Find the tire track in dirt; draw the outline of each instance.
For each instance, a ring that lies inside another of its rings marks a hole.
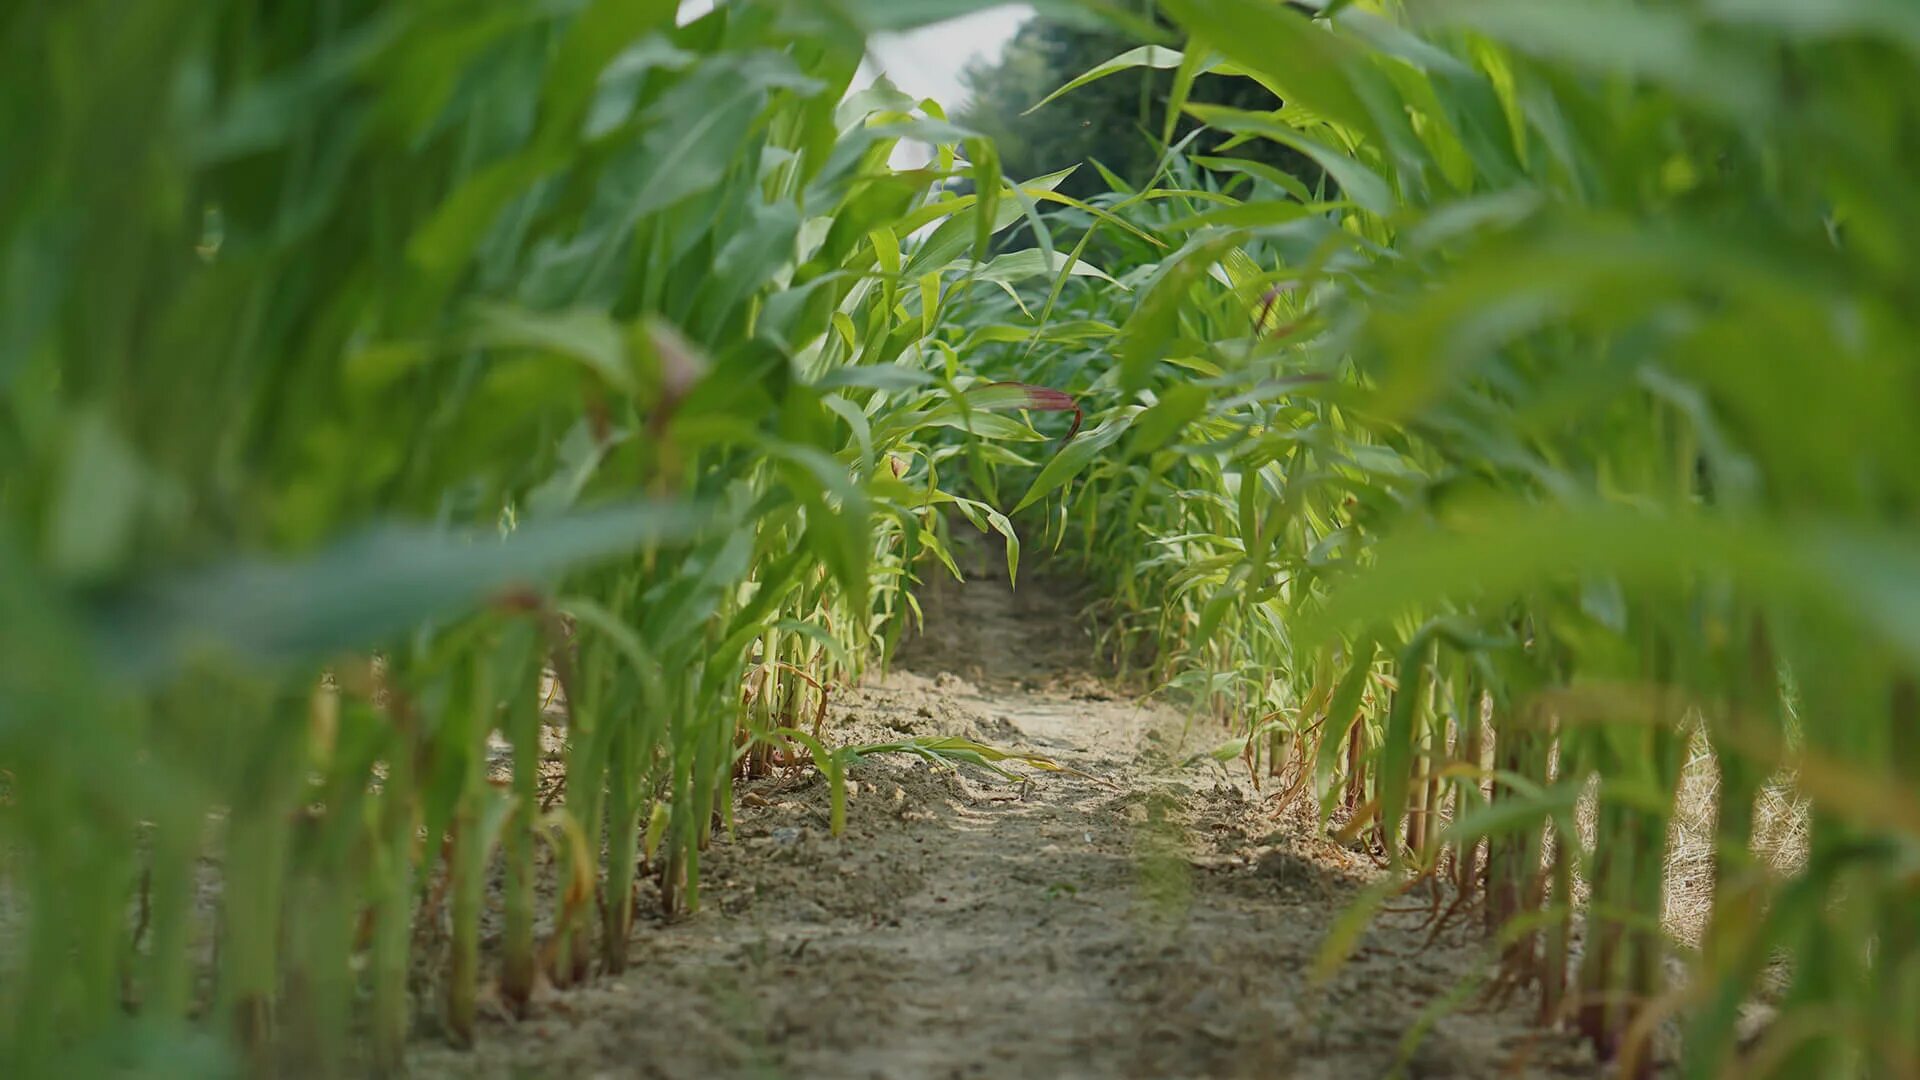
[[[1120,695],[1090,673],[1091,637],[1078,623],[1072,590],[1059,580],[1026,580],[1016,592],[988,571],[990,552],[971,548],[969,584],[926,589],[927,630],[904,646],[893,674],[835,696],[832,737],[848,742],[956,734],[1049,755],[1086,775],[1040,773],[1030,785],[935,771],[915,759],[873,758],[854,766],[846,836],[828,837],[826,786],[812,774],[755,781],[739,791],[734,837],[714,844],[703,868],[704,910],[675,922],[641,926],[627,973],[539,1001],[528,1019],[490,1022],[471,1056],[422,1043],[412,1058],[416,1075],[504,1077],[1330,1077],[1469,1077],[1591,1075],[1597,1071],[1572,1041],[1534,1029],[1520,1010],[1463,1008],[1438,1017],[1416,1045],[1405,1037],[1424,1013],[1483,971],[1484,944],[1448,935],[1423,951],[1426,931],[1415,916],[1382,916],[1363,933],[1350,963],[1317,991],[1307,975],[1329,926],[1374,873],[1370,862],[1270,813],[1242,775],[1170,767],[1187,752],[1227,737],[1222,731],[1188,731],[1180,714]]]

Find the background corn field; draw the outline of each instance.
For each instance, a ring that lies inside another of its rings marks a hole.
[[[1107,589],[1101,624],[1114,657],[1233,726],[1226,746],[1389,865],[1367,903],[1427,889],[1441,919],[1479,919],[1503,950],[1496,994],[1526,993],[1628,1075],[1651,1069],[1650,1036],[1677,1024],[1684,1075],[1920,1076],[1920,974],[1920,446],[1919,277],[1920,13],[1900,0],[1462,0],[1432,4],[1163,0],[1158,12],[1079,5],[1144,42],[1088,78],[1146,64],[1175,74],[1145,128],[1162,134],[1153,184],[1074,200],[1054,176],[1003,178],[991,145],[885,87],[849,94],[864,36],[981,6],[954,2],[735,2],[681,27],[669,0],[23,2],[0,17],[0,668],[0,1055],[9,1075],[393,1070],[416,1029],[471,1039],[480,982],[497,978],[505,1005],[625,965],[641,873],[670,911],[698,905],[702,848],[724,840],[733,777],[808,756],[839,782],[823,696],[882,657],[913,616],[910,584],[942,564],[949,519],[1066,549]],[[1695,949],[1667,940],[1668,846],[1689,762],[1713,773],[1711,899]],[[1804,799],[1808,845],[1790,868],[1753,855],[1759,799]],[[1284,102],[1273,114],[1186,103],[1200,76],[1257,79]],[[1251,140],[1284,143],[1322,171],[1296,178],[1234,154]],[[480,912],[501,873],[499,970],[481,972]],[[887,164],[897,139],[937,148],[925,170]],[[1753,1000],[1774,1006],[1758,1032],[1736,1025]]]

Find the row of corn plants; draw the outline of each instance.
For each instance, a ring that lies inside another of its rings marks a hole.
[[[0,185],[0,1068],[7,1076],[392,1073],[416,1031],[468,1042],[489,986],[515,1011],[539,988],[623,968],[643,890],[668,914],[698,905],[701,852],[730,819],[731,778],[823,752],[820,725],[831,691],[882,655],[913,614],[908,586],[942,550],[943,513],[1012,534],[1000,513],[942,487],[956,454],[987,453],[1008,466],[1034,462],[1047,445],[1017,410],[1058,406],[1034,388],[984,386],[937,333],[951,305],[1065,264],[989,258],[991,237],[1051,197],[1052,179],[1008,184],[989,147],[886,86],[850,93],[866,30],[912,23],[887,4],[733,2],[679,26],[672,0],[487,3],[27,0],[0,13],[0,106],[9,145]],[[902,138],[934,146],[929,166],[897,171],[888,161]]]
[[[1655,1036],[1677,1031],[1684,1076],[1915,1076],[1920,1009],[1920,558],[1920,437],[1907,415],[1920,396],[1920,272],[1912,248],[1920,206],[1907,181],[1920,128],[1920,25],[1908,7],[1861,0],[1805,5],[1736,0],[1667,5],[1561,0],[1283,4],[1251,0],[1163,0],[1186,40],[1127,52],[1063,88],[1142,64],[1176,71],[1170,100],[1144,124],[1163,132],[1164,164],[1152,181],[1049,216],[1030,244],[1088,256],[1114,284],[1057,277],[1013,300],[979,296],[951,332],[984,371],[1077,394],[1085,428],[1038,471],[981,464],[972,481],[1028,513],[1023,528],[1074,552],[1108,589],[1102,625],[1115,660],[1237,725],[1220,759],[1242,758],[1282,796],[1312,797],[1343,836],[1365,843],[1391,871],[1362,906],[1431,887],[1436,925],[1482,919],[1501,961],[1490,995],[1533,995],[1542,1021],[1578,1030],[1626,1076],[1653,1069]],[[1705,743],[1716,775],[1712,902],[1697,948],[1679,948],[1664,928],[1667,848],[1688,747]],[[1808,804],[1809,849],[1794,867],[1755,857],[1756,797],[1783,784]],[[1186,104],[1197,77],[1258,79],[1283,102],[1271,114]],[[1249,140],[1279,141],[1314,160],[1324,175],[1295,178],[1233,155]],[[1208,128],[1173,145],[1174,118],[1185,112]],[[1330,962],[1351,944],[1352,919],[1326,946]]]

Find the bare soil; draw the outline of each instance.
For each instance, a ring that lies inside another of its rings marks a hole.
[[[826,785],[810,772],[741,785],[733,837],[716,842],[703,863],[701,911],[638,929],[628,972],[538,1000],[527,1019],[490,1018],[471,1053],[422,1041],[411,1058],[415,1075],[429,1077],[932,1077],[1469,1077],[1597,1075],[1590,1056],[1567,1038],[1532,1027],[1524,1004],[1492,1006],[1474,992],[1489,968],[1486,942],[1450,930],[1433,940],[1421,914],[1382,914],[1364,927],[1349,962],[1319,987],[1309,975],[1330,928],[1377,872],[1367,857],[1315,836],[1309,820],[1276,814],[1242,769],[1178,766],[1191,752],[1225,740],[1230,733],[1114,689],[1090,670],[1093,645],[1068,582],[1024,579],[1016,592],[990,570],[990,552],[974,550],[969,583],[926,592],[927,628],[905,645],[892,674],[835,694],[830,735],[845,743],[952,734],[1049,756],[1078,772],[1036,773],[1029,784],[934,769],[912,757],[873,758],[854,766],[846,835],[829,837]]]

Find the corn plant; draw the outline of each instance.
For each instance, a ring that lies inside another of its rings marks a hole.
[[[1460,0],[1439,4],[1163,0],[1181,35],[1087,73],[1172,64],[1151,184],[1081,201],[1055,176],[1009,181],[989,144],[885,86],[850,94],[863,34],[977,5],[736,1],[681,26],[665,0],[441,4],[28,1],[0,16],[10,168],[0,171],[0,897],[0,1060],[11,1074],[393,1071],[419,1028],[470,1041],[483,985],[507,1004],[624,965],[643,879],[668,912],[698,905],[701,853],[729,821],[732,778],[809,756],[834,780],[863,752],[999,761],[971,743],[829,748],[825,708],[913,619],[912,582],[943,561],[947,513],[1017,541],[1008,510],[1107,584],[1105,644],[1123,665],[1238,728],[1224,750],[1382,860],[1388,890],[1430,889],[1436,927],[1477,915],[1500,952],[1496,995],[1532,994],[1544,1022],[1573,1025],[1626,1074],[1645,1073],[1654,1030],[1679,1024],[1685,1074],[1907,1076],[1920,1067],[1914,1032],[1885,1019],[1920,1014],[1920,706],[1911,432],[1903,406],[1919,397],[1906,168],[1920,115],[1920,28],[1899,4]],[[1666,984],[1665,849],[1689,745],[1704,741],[1719,777],[1713,902],[1683,985]],[[1753,856],[1758,798],[1784,783],[1811,807],[1806,860],[1789,873]],[[1272,113],[1190,104],[1200,76],[1256,79],[1282,102]],[[1316,163],[1309,181],[1235,153],[1264,139]],[[926,169],[887,164],[900,138],[935,147]],[[1749,1039],[1735,1021],[1759,998],[1774,1018]]]
[[[1576,1027],[1625,1074],[1645,1074],[1655,1031],[1679,1023],[1685,1075],[1910,1075],[1920,1062],[1913,1034],[1883,1019],[1920,1010],[1916,808],[1913,465],[1920,453],[1900,410],[1920,389],[1906,234],[1919,204],[1899,180],[1919,115],[1914,20],[1879,3],[1678,5],[1480,0],[1431,5],[1165,0],[1186,41],[1122,54],[1062,89],[1140,64],[1175,67],[1172,94],[1142,125],[1163,135],[1159,175],[1050,217],[1046,245],[1095,253],[1121,289],[1058,278],[1024,305],[981,313],[981,370],[1074,392],[1087,413],[1081,453],[992,478],[1109,588],[1112,651],[1240,728],[1224,748],[1378,854],[1395,889],[1434,888],[1437,925],[1477,909],[1501,954],[1497,996],[1532,992],[1543,1021]],[[1666,979],[1665,855],[1687,744],[1704,738],[1720,778],[1713,906],[1684,985]],[[1810,803],[1811,850],[1791,874],[1753,856],[1756,797],[1784,782]],[[1283,103],[1272,113],[1187,104],[1200,75],[1257,79]],[[1285,144],[1322,169],[1309,183],[1234,153],[1260,139]],[[1772,1021],[1750,1037],[1734,1021],[1756,999],[1773,1003]],[[1209,129],[1173,142],[1182,112]]]
[[[643,875],[669,914],[698,906],[701,853],[730,819],[731,778],[765,768],[778,731],[819,728],[829,693],[884,653],[913,612],[908,587],[944,549],[943,510],[1012,534],[1004,516],[942,486],[950,432],[1017,461],[1043,438],[1013,412],[1039,390],[985,386],[934,333],[947,306],[1050,268],[989,261],[991,243],[1058,181],[1009,182],[987,145],[887,86],[851,93],[864,30],[902,20],[835,4],[733,3],[679,26],[674,2],[275,5],[162,1],[147,5],[27,3],[0,18],[10,156],[0,237],[0,593],[0,1056],[9,1075],[93,1074],[112,1066],[197,1076],[235,1065],[260,1074],[395,1072],[416,1029],[471,1041],[483,986],[519,1011],[542,980],[560,986],[625,965]],[[932,165],[902,172],[887,163],[901,138],[933,145]],[[483,912],[498,905],[498,934],[483,940]]]

